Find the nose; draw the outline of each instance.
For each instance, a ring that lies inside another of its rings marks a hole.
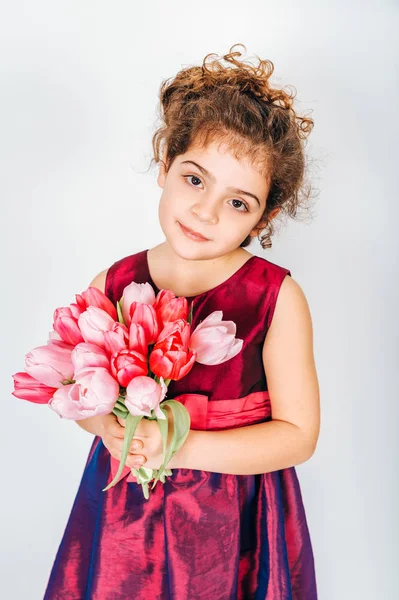
[[[209,196],[208,198],[202,195],[201,200],[194,205],[191,210],[196,217],[202,222],[206,222],[214,224],[218,223],[218,210],[217,203],[213,197]]]

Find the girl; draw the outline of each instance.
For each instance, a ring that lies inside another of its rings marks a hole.
[[[213,310],[223,310],[223,319],[237,323],[237,337],[245,340],[241,352],[224,364],[208,366],[197,363],[183,379],[169,382],[168,399],[191,394],[191,428],[185,443],[168,465],[173,473],[153,489],[147,501],[131,474],[125,475],[112,489],[102,492],[110,480],[110,459],[120,459],[125,425],[112,414],[90,418],[76,423],[95,436],[70,516],[48,582],[44,600],[114,600],[118,599],[229,600],[313,600],[317,598],[314,558],[295,466],[309,459],[315,450],[319,433],[319,387],[314,362],[311,319],[306,298],[288,269],[244,250],[257,235],[263,248],[270,247],[274,218],[280,213],[295,214],[302,196],[305,166],[303,141],[313,126],[313,120],[296,115],[291,96],[271,86],[272,62],[264,60],[256,67],[239,60],[233,46],[223,60],[203,61],[202,66],[182,69],[173,80],[162,83],[160,94],[163,123],[153,136],[154,160],[160,164],[158,183],[162,190],[158,215],[166,241],[117,261],[91,281],[116,304],[129,282],[150,283],[156,292],[166,287],[193,304],[193,328]],[[127,465],[159,468],[162,461],[162,442],[157,422],[142,420],[135,433]]]

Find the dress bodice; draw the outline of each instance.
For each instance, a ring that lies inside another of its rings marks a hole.
[[[193,303],[193,329],[213,311],[219,310],[223,311],[223,320],[233,320],[237,326],[236,337],[244,340],[242,349],[238,355],[219,365],[205,365],[195,362],[191,370],[182,380],[169,382],[167,397],[172,398],[180,394],[189,393],[206,394],[210,400],[223,400],[242,397],[254,392],[267,390],[267,380],[262,359],[263,343],[271,323],[279,290],[284,277],[291,274],[289,270],[254,254],[231,276],[225,281],[211,289],[188,299],[189,304]],[[118,260],[110,267],[107,274],[105,293],[115,305],[121,296],[125,287],[133,281],[137,283],[150,283],[157,294],[159,291],[151,277],[148,264],[147,249]]]

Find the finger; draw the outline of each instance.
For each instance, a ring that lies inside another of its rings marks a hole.
[[[153,435],[154,431],[154,427],[160,428],[159,427],[155,420],[151,420],[144,418],[139,422],[139,423],[135,431],[135,435],[139,437],[145,438],[150,437]]]
[[[143,418],[138,424],[135,430],[135,436],[133,437],[150,437],[151,435],[151,422],[147,419]],[[116,417],[116,420],[118,424],[120,424],[123,429],[125,428],[126,424],[126,420],[121,418],[122,417]]]
[[[143,455],[134,455],[136,456],[129,455],[126,461],[126,464],[131,468],[138,468],[143,465],[144,465],[147,460],[145,456]]]
[[[116,415],[111,415],[114,417],[107,424],[107,433],[112,436],[123,439],[125,434],[125,428],[118,423]]]
[[[117,439],[116,441],[114,437],[109,446],[104,444],[114,459],[120,461],[122,456],[122,445]],[[126,465],[133,461],[137,459],[137,458],[147,460],[143,455],[138,453],[137,451],[133,453],[129,451],[126,458]]]
[[[130,453],[136,453],[142,450],[144,446],[143,442],[141,440],[134,438],[133,437],[129,450]]]
[[[116,453],[120,457],[122,453],[124,444],[124,440],[117,438],[113,437],[108,438],[109,444],[112,449],[112,452]],[[129,455],[136,455],[143,451],[144,445],[142,441],[137,439],[133,438],[128,450]],[[137,444],[137,447],[134,445]]]

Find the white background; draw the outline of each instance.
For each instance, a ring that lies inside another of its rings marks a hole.
[[[226,53],[234,43],[245,43],[248,57],[256,54],[275,62],[274,84],[296,86],[298,111],[311,110],[315,125],[306,151],[317,163],[312,180],[321,193],[311,222],[288,222],[273,240],[273,249],[263,253],[257,241],[248,249],[290,269],[307,296],[313,318],[315,353],[321,391],[322,423],[317,451],[309,461],[297,467],[313,544],[320,600],[393,600],[397,598],[398,534],[398,465],[397,458],[398,408],[398,287],[397,283],[398,123],[398,3],[394,1],[284,1],[211,2],[57,1],[4,3],[0,28],[0,155],[2,328],[1,511],[1,596],[10,600],[40,600],[76,493],[92,438],[73,422],[60,419],[52,410],[13,398],[12,374],[23,369],[26,352],[46,343],[55,307],[70,304],[98,272],[120,258],[160,242],[163,238],[157,219],[158,188],[155,168],[148,170],[151,153],[150,139],[156,124],[157,96],[160,82],[188,64],[199,64],[208,52]]]

